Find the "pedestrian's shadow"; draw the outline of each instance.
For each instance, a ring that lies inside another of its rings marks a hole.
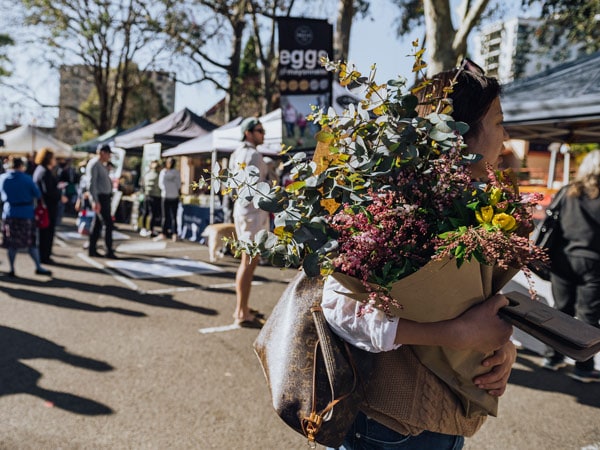
[[[200,314],[209,315],[216,315],[219,313],[215,309],[192,305],[176,300],[171,295],[157,295],[149,294],[115,285],[101,285],[81,282],[73,279],[68,279],[52,278],[51,280],[42,282],[34,279],[26,279],[16,278],[9,281],[14,284],[21,284],[28,287],[61,288],[69,288],[76,291],[92,293],[93,292],[125,301],[134,302],[150,306],[192,311]],[[111,311],[131,315],[146,314],[121,308],[112,307]],[[46,303],[43,298],[39,299],[40,293],[32,293],[31,297],[25,299]],[[24,294],[20,294],[18,289],[15,296],[22,299]],[[104,311],[106,308],[100,308],[99,311]],[[3,287],[3,290],[9,291]]]
[[[58,307],[93,312],[111,312],[127,316],[136,317],[144,317],[147,315],[142,312],[124,308],[107,306],[102,307],[61,296],[57,296],[46,293],[42,295],[36,292],[30,291],[23,289],[16,289],[4,286],[3,291],[11,297],[38,303],[45,305],[52,305]]]
[[[0,356],[0,396],[16,394],[30,394],[48,402],[53,406],[75,413],[85,415],[106,415],[114,413],[111,408],[99,402],[70,393],[46,389],[38,385],[42,374],[20,361],[24,359],[32,359],[36,358],[55,359],[74,366],[100,372],[113,370],[113,367],[105,362],[77,355],[67,352],[65,348],[50,341],[10,327],[0,326],[0,341],[3,347]]]
[[[520,369],[514,366],[509,379],[509,383],[529,388],[550,392],[556,392],[565,394],[573,397],[577,399],[578,403],[593,407],[600,408],[600,383],[585,383],[579,382],[568,377],[564,371],[553,372],[542,368],[532,360],[521,355],[517,356],[517,362],[531,370]]]

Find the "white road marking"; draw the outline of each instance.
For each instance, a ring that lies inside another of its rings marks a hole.
[[[129,279],[118,274],[114,271],[106,267],[102,264],[96,261],[87,255],[83,253],[78,253],[77,256],[85,261],[92,266],[101,270],[107,274],[111,275],[116,280],[122,283],[131,289],[135,291],[140,291],[139,287],[133,282]]]
[[[202,334],[209,334],[213,333],[224,332],[238,329],[242,328],[239,325],[235,324],[229,324],[231,325],[220,326],[216,327],[202,328],[197,331]]]
[[[145,294],[159,295],[178,292],[183,292],[192,291],[197,289],[200,287],[178,287],[176,288],[169,288],[150,290],[144,291]]]
[[[231,288],[236,286],[235,282],[231,282],[229,283],[225,283],[208,285],[203,287],[203,289],[218,289]],[[256,286],[264,284],[264,282],[260,281],[252,281],[251,286]]]

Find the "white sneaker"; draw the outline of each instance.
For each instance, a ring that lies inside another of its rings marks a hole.
[[[547,369],[545,370],[557,371],[562,368],[566,366],[567,364],[563,357],[549,356],[551,357],[546,357],[542,362],[542,368]]]
[[[141,237],[147,237],[151,235],[150,231],[146,229],[141,229],[139,233]]]
[[[576,368],[572,372],[567,375],[578,381],[585,383],[596,382],[600,382],[600,371],[594,370],[590,370],[588,371]]]

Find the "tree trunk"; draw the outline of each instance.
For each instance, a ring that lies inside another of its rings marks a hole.
[[[233,31],[232,48],[231,57],[229,67],[229,87],[225,99],[225,103],[224,118],[226,123],[236,117],[239,112],[239,106],[237,100],[239,89],[242,87],[239,79],[241,56],[242,58],[242,42],[244,29],[246,25],[245,19],[245,15],[247,8],[245,0],[239,2],[237,7],[235,8],[234,13],[230,19]]]
[[[428,53],[428,67],[427,76],[430,77],[441,71],[450,69],[456,65],[457,61],[457,55],[453,46],[454,38],[456,33],[452,24],[451,14],[449,0],[424,0],[424,10],[426,29],[426,37]]]
[[[348,60],[350,36],[353,18],[355,13],[354,0],[339,0],[338,5],[338,10],[334,40],[334,54],[333,56],[334,60],[341,60],[346,61]]]

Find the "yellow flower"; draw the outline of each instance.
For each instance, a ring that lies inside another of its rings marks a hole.
[[[517,223],[514,217],[509,214],[504,213],[500,213],[493,216],[492,223],[493,225],[503,230],[508,232],[512,231],[517,227]]]
[[[492,206],[484,206],[480,208],[480,210],[475,212],[476,218],[479,223],[489,223],[491,222],[493,217],[494,217],[494,211]]]
[[[494,206],[501,200],[502,196],[502,190],[496,187],[492,187],[490,191],[489,196],[489,201],[490,205]]]

